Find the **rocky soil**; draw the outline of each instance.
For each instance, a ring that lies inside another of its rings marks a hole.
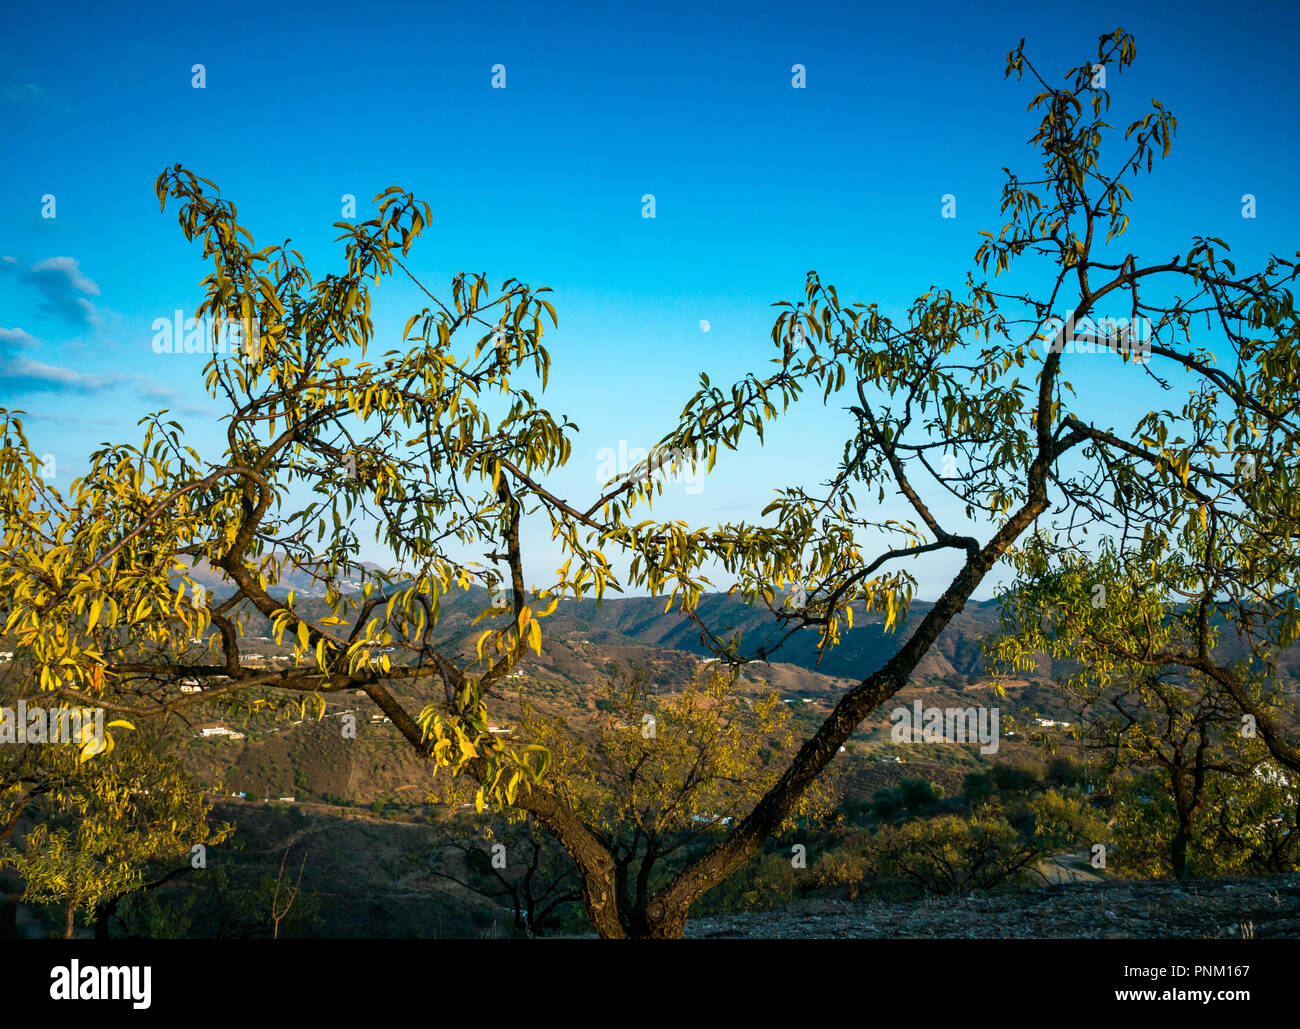
[[[1108,880],[1094,883],[1063,883],[1036,889],[1015,889],[975,896],[935,898],[911,902],[809,900],[774,912],[694,918],[687,926],[686,937],[705,938],[1198,938],[1300,938],[1300,874],[1246,879],[1197,880],[1193,882]]]

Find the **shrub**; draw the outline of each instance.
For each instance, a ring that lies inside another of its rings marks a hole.
[[[996,795],[996,788],[991,773],[985,772],[973,772],[966,775],[963,782],[963,799],[968,808],[974,809],[990,801]]]
[[[1046,780],[1049,784],[1067,787],[1081,785],[1086,781],[1087,775],[1086,767],[1081,763],[1064,756],[1056,756],[1049,762],[1046,773]]]
[[[905,882],[923,893],[955,894],[974,889],[989,889],[1010,881],[1023,879],[1040,856],[1040,848],[1020,835],[1006,819],[994,812],[969,818],[947,815],[881,828],[871,841],[867,853],[869,871],[879,877]]]
[[[815,876],[818,886],[842,888],[850,901],[855,901],[866,883],[870,867],[867,856],[861,850],[847,846],[824,853],[815,864]]]
[[[1032,819],[1032,833],[1042,849],[1055,851],[1068,847],[1087,846],[1107,840],[1109,835],[1105,821],[1085,799],[1077,795],[1064,793],[1049,789],[1041,795],[1030,800],[1027,805]]]
[[[905,778],[900,783],[898,789],[900,799],[904,807],[911,811],[917,811],[937,805],[943,798],[945,794],[943,787],[933,782],[917,778]]]
[[[993,767],[992,776],[999,791],[1010,793],[1026,793],[1042,787],[1042,771],[1033,765],[1014,765],[1007,763],[1000,763]]]

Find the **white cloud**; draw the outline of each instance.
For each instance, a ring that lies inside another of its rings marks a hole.
[[[77,258],[58,256],[39,261],[22,275],[22,281],[31,286],[41,295],[43,302],[38,305],[38,310],[58,317],[70,324],[79,327],[97,326],[100,321],[96,307],[85,297],[102,295],[99,286],[81,271]]]
[[[19,328],[8,328],[0,327],[0,347],[11,346],[31,346],[36,345],[38,341],[26,331]]]
[[[31,268],[31,272],[37,273],[52,271],[63,275],[71,286],[79,291],[90,295],[99,296],[101,292],[97,284],[81,272],[78,259],[60,256],[49,258],[39,262]]]

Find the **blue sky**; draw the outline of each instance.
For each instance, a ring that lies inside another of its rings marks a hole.
[[[773,301],[798,298],[809,268],[836,284],[841,296],[898,312],[934,283],[960,289],[981,229],[997,230],[1001,166],[1032,172],[1030,85],[1003,79],[1004,56],[1023,36],[1038,67],[1053,79],[1095,55],[1097,35],[1121,25],[1137,37],[1138,63],[1108,82],[1116,124],[1141,116],[1156,96],[1180,118],[1174,154],[1138,185],[1126,247],[1155,258],[1186,251],[1191,233],[1223,236],[1244,269],[1270,251],[1294,254],[1300,221],[1293,57],[1297,17],[1290,5],[1146,5],[900,4],[878,12],[860,4],[645,5],[612,12],[605,4],[310,4],[133,5],[128,14],[104,5],[7,6],[0,29],[0,406],[25,409],[36,446],[57,457],[57,482],[67,484],[99,440],[136,438],[135,418],[159,406],[175,410],[197,449],[216,458],[217,405],[202,392],[201,357],[153,354],[152,320],[197,307],[204,266],[152,193],[158,172],[177,161],[218,184],[262,245],[292,237],[315,271],[337,270],[341,195],[356,194],[364,218],[372,196],[393,184],[415,191],[434,211],[414,264],[426,282],[442,288],[459,269],[552,286],[561,326],[549,338],[554,360],[549,403],[583,428],[562,484],[571,498],[595,491],[598,450],[651,444],[670,426],[704,370],[719,383],[768,367]],[[841,412],[809,406],[757,449],[723,463],[698,493],[672,492],[662,513],[700,523],[757,514],[777,485],[814,484],[831,472],[847,426]],[[416,298],[387,293],[376,320],[394,341]],[[1121,416],[1129,398],[1085,370],[1100,412]],[[937,564],[922,569],[920,596],[934,596],[945,581]],[[1241,218],[1241,195],[1257,195],[1258,218]],[[940,218],[941,196],[957,196],[957,219]],[[642,194],[655,194],[656,219],[641,218]],[[490,88],[494,64],[506,66],[506,89]],[[793,64],[806,66],[806,89],[791,88]],[[191,88],[194,64],[206,66],[206,89]],[[45,195],[55,196],[55,218],[41,217]]]

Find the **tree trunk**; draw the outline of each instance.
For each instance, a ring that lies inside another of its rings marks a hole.
[[[1190,832],[1187,826],[1180,825],[1173,838],[1171,845],[1171,861],[1173,874],[1179,881],[1187,879],[1187,854],[1190,838]]]
[[[689,911],[689,905],[678,902],[671,907],[661,898],[654,898],[647,903],[639,914],[639,924],[636,938],[655,939],[680,939],[684,934],[684,929]]]

